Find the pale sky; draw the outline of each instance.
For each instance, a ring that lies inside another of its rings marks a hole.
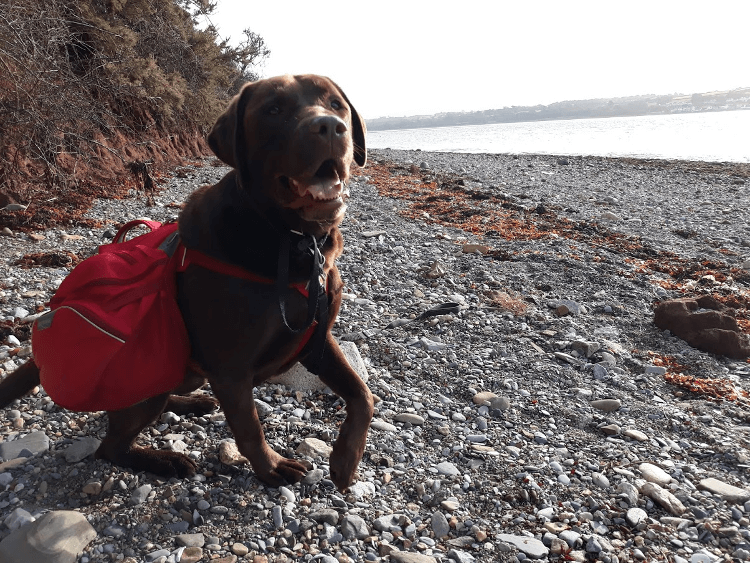
[[[558,101],[649,94],[693,93],[750,86],[749,42],[750,0],[713,0],[709,3],[690,0],[584,0],[444,1],[378,0],[374,2],[319,0],[251,2],[247,0],[218,0],[218,8],[212,20],[222,35],[237,43],[246,27],[261,35],[272,53],[260,73],[265,77],[286,74],[316,73],[328,76],[339,84],[364,118],[429,114],[447,111],[472,111],[516,105],[549,104]]]

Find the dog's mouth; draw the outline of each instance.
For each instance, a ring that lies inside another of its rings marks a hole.
[[[281,184],[292,192],[295,198],[287,207],[302,210],[304,214],[319,217],[332,213],[336,215],[343,214],[346,200],[349,198],[349,188],[345,182],[345,174],[340,174],[336,161],[330,159],[323,162],[311,177],[300,176],[296,177],[284,176],[278,177]],[[343,205],[344,209],[340,209]]]

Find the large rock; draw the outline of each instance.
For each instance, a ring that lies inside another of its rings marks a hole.
[[[355,538],[361,540],[367,538],[370,534],[366,522],[360,516],[348,514],[343,517],[341,524],[341,532],[345,539],[353,539]]]
[[[700,481],[699,487],[712,493],[720,495],[726,500],[730,502],[740,503],[744,503],[750,500],[750,491],[746,489],[740,488],[723,482],[714,478],[707,478]]]
[[[222,463],[232,466],[237,465],[248,464],[249,462],[240,452],[235,442],[225,441],[220,443],[219,450],[219,458]]]
[[[499,534],[495,537],[500,541],[507,543],[515,547],[526,555],[529,559],[546,559],[549,553],[549,549],[540,541],[534,538],[509,534]]]
[[[680,500],[675,497],[671,492],[652,482],[646,482],[639,487],[639,492],[650,497],[665,509],[675,516],[680,516],[687,510]]]
[[[746,335],[742,333],[735,318],[729,314],[730,310],[711,296],[705,295],[697,298],[683,298],[665,301],[658,304],[655,310],[654,323],[663,330],[669,330],[692,346],[703,351],[722,355],[739,360],[750,356],[750,344]]]
[[[286,385],[291,388],[306,391],[319,391],[325,389],[326,385],[315,375],[310,372],[303,366],[299,362],[285,373],[269,379],[269,383],[274,383]],[[369,375],[363,360],[356,346],[353,342],[344,341],[339,343],[341,349],[350,365],[365,383],[368,381]]]
[[[31,457],[40,453],[46,452],[49,448],[49,439],[45,433],[41,431],[36,431],[14,441],[4,442],[0,443],[0,459],[5,460],[10,460],[22,457]]]
[[[70,511],[57,511],[48,513],[31,523],[13,532],[0,542],[0,561],[4,562],[43,563],[74,563],[78,560],[78,556],[83,550],[96,536],[96,532],[81,513]]]
[[[433,512],[430,522],[430,524],[436,538],[441,539],[449,535],[450,531],[450,527],[448,522],[444,514],[439,511]]]
[[[672,479],[668,473],[659,467],[649,463],[641,463],[638,468],[646,481],[655,483],[663,487],[669,484]]]
[[[85,437],[73,443],[65,449],[65,460],[69,463],[76,463],[81,461],[96,452],[102,441],[94,437]]]
[[[325,442],[316,438],[305,438],[296,449],[296,452],[301,455],[308,456],[312,458],[320,457],[321,458],[327,459],[332,452],[332,447]]]
[[[395,563],[436,563],[437,560],[434,557],[422,554],[411,552],[394,551],[390,553],[391,560]]]
[[[591,406],[596,409],[605,412],[613,412],[618,410],[621,406],[621,401],[618,399],[601,399],[589,402]]]

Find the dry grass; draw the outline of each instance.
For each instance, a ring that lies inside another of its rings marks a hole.
[[[215,28],[197,29],[193,16],[208,13],[216,6],[199,0],[131,0],[122,3],[103,0],[0,0],[0,226],[15,230],[36,229],[69,223],[88,224],[80,215],[96,197],[122,197],[134,188],[146,187],[157,171],[183,163],[184,158],[209,154],[203,137],[241,82],[254,77],[253,66],[269,54],[261,38],[247,30],[245,40],[236,48],[219,39]],[[2,210],[12,202],[29,206],[24,212]],[[139,180],[130,176],[133,169],[138,168]]]

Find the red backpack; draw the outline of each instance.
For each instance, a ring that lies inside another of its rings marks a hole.
[[[74,411],[120,410],[152,397],[175,389],[183,380],[190,357],[190,342],[176,298],[176,275],[192,264],[224,274],[263,284],[272,284],[276,282],[181,245],[176,223],[164,225],[154,221],[137,220],[128,223],[119,230],[112,244],[100,246],[99,253],[81,262],[64,280],[50,302],[51,311],[38,318],[32,327],[32,347],[34,360],[40,370],[40,383],[56,404]],[[315,332],[317,322],[313,322],[305,330],[294,356],[301,352]],[[153,231],[125,242],[127,234],[140,224]],[[289,284],[307,298],[309,294],[305,283]]]
[[[183,380],[190,354],[189,338],[176,300],[176,277],[179,241],[176,223],[164,225],[151,221],[133,221],[122,227],[111,244],[100,246],[99,253],[78,264],[62,283],[50,302],[51,311],[35,320],[32,333],[33,358],[40,370],[41,384],[55,403],[75,411],[120,410],[148,398],[172,390]],[[153,231],[125,242],[127,233],[140,224]]]

